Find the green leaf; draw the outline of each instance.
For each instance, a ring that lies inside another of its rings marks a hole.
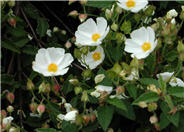
[[[50,128],[40,128],[35,130],[37,131],[35,132],[62,132],[60,131],[55,130],[57,129]]]
[[[62,88],[63,86],[63,92],[65,95],[72,91],[73,90],[73,86],[70,82],[69,84],[69,80],[73,78],[73,75],[72,74],[68,76],[68,77],[63,84]]]
[[[129,95],[135,99],[136,99],[137,95],[137,89],[135,85],[133,84],[129,84],[128,86],[127,84],[125,88],[128,90]]]
[[[184,98],[184,88],[182,87],[171,87],[168,89],[168,93],[173,96]]]
[[[111,1],[100,1],[96,0],[98,1],[88,1],[86,5],[87,6],[99,8],[110,8],[114,2],[113,0]]]
[[[105,77],[102,82],[101,81],[98,85],[112,86],[112,82],[111,79],[108,78],[105,70],[101,67],[98,72],[97,75],[100,74],[104,74],[105,76]]]
[[[114,111],[114,108],[110,106],[101,106],[99,107],[98,107],[97,111],[98,117],[98,121],[99,123],[102,127],[104,131],[106,131],[112,119]]]
[[[27,39],[29,38],[23,38],[25,39],[21,39],[13,43],[18,47],[21,48],[22,47],[31,40]]]
[[[13,45],[13,44],[9,42],[1,41],[1,43],[2,47],[3,47],[10,50],[19,54],[21,53],[20,50],[21,49],[19,49]]]
[[[143,101],[147,103],[153,102],[158,100],[159,98],[158,94],[154,92],[146,92],[148,93],[144,93],[135,100],[132,104],[134,105],[138,105],[139,103],[139,102]]]
[[[127,110],[126,106],[123,101],[117,98],[112,98],[114,99],[109,98],[107,101],[108,103],[113,105],[120,109],[127,111]]]
[[[63,121],[62,124],[62,128],[63,132],[78,132],[77,126],[73,123],[67,122],[68,121]]]
[[[160,130],[162,130],[167,127],[170,123],[170,122],[167,118],[164,113],[161,113],[160,116]]]
[[[160,106],[160,107],[164,114],[171,123],[177,127],[179,123],[179,120],[180,114],[181,113],[177,112],[173,115],[169,115],[168,113],[170,110],[170,109],[167,105],[166,103],[162,102]]]
[[[42,18],[38,18],[37,21],[38,25],[36,30],[37,34],[41,37],[45,36],[46,33],[48,28],[49,28],[49,25],[46,19]]]
[[[57,115],[58,115],[62,112],[59,111],[60,107],[56,104],[51,102],[48,102],[46,105],[46,107],[49,112],[50,119],[55,123],[57,123],[57,119],[56,121]]]
[[[7,74],[1,74],[1,84],[5,84],[10,85],[14,84],[14,79],[13,75]]]
[[[7,32],[10,34],[14,37],[28,37],[26,35],[28,34],[23,30],[25,29],[19,28],[12,28]]]
[[[27,45],[23,47],[22,52],[28,55],[35,55],[37,52],[38,48],[34,46],[30,45]]]
[[[127,110],[126,111],[118,108],[115,109],[118,113],[119,114],[131,120],[135,120],[136,118],[133,106],[130,104],[131,103],[126,100],[124,100],[124,104],[126,105]]]
[[[26,3],[25,6],[24,10],[26,14],[27,15],[32,18],[34,19],[38,19],[40,17],[39,12],[39,11],[30,4],[28,3]]]
[[[158,89],[159,87],[159,82],[156,80],[152,78],[142,78],[139,80],[141,83],[142,84],[147,85],[154,84]]]
[[[173,50],[169,52],[167,52],[169,53],[165,55],[167,56],[166,59],[168,62],[172,62],[178,58],[178,54],[177,50]]]

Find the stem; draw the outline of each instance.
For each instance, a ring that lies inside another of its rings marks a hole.
[[[49,8],[43,3],[47,10],[60,22],[68,31],[69,32],[73,35],[75,34],[70,30],[70,29],[58,16],[51,10],[49,9],[51,8]]]
[[[15,52],[14,54],[13,52],[12,57],[10,61],[10,63],[8,67],[7,74],[9,74],[11,72],[13,63],[14,62]]]
[[[42,48],[42,46],[39,41],[37,37],[35,32],[34,31],[32,26],[25,14],[22,8],[21,7],[21,11],[23,16],[31,30],[33,34],[33,36],[35,39],[40,48]]]
[[[53,77],[53,79],[58,87],[59,87],[59,90],[61,88],[56,78],[57,77]],[[63,93],[61,93],[63,97],[65,97]]]
[[[35,100],[36,99],[39,103],[40,101],[36,96],[33,91],[32,89],[31,92]]]
[[[130,14],[130,12],[127,12],[121,19],[119,24],[121,24],[124,19],[124,18]]]
[[[86,10],[85,5],[84,3],[83,8],[84,14],[86,14]]]
[[[73,63],[74,66],[83,71],[85,70],[82,68],[82,67],[75,63]]]

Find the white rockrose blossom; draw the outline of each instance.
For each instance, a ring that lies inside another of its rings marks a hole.
[[[142,59],[147,57],[155,48],[157,44],[157,40],[155,40],[155,34],[154,30],[150,27],[144,28],[146,27],[142,27],[138,29],[133,31],[130,35],[131,37],[131,39],[126,39],[125,44],[125,48],[124,50],[129,53],[133,53],[131,55],[132,58],[136,57],[138,59]]]
[[[7,129],[11,124],[11,122],[12,122],[14,118],[11,116],[3,118],[2,123],[3,128]]]
[[[67,113],[71,111],[72,105],[69,103],[65,103],[64,106],[66,110]]]
[[[127,77],[124,79],[130,81],[137,80],[139,79],[139,74],[138,69],[137,71],[134,67],[133,69],[132,67],[131,74]]]
[[[61,120],[70,121],[75,121],[76,120],[76,116],[78,112],[77,110],[73,110],[71,111],[66,113],[65,115],[61,114],[60,114],[56,117]]]
[[[140,11],[141,9],[145,8],[148,3],[148,0],[118,0],[117,5],[118,3],[118,7],[119,6],[125,10],[126,10],[136,13]]]
[[[98,65],[102,63],[105,57],[105,54],[103,48],[100,46],[98,46],[94,51],[90,52],[89,51],[87,55],[82,54],[82,58],[78,61],[82,64],[81,65],[87,68],[86,64],[87,65],[88,65],[90,69],[95,69]]]
[[[97,98],[101,96],[101,93],[102,95],[105,91],[107,94],[111,94],[112,90],[113,90],[112,86],[111,86],[97,85],[95,88],[96,90],[92,92],[91,91],[91,96],[93,96]]]
[[[97,19],[96,17],[96,22],[91,18],[88,19],[83,23],[79,25],[76,32],[75,31],[76,42],[77,44],[92,46],[96,46],[101,44],[103,39],[105,38],[109,31],[109,25],[108,27],[106,19],[102,17],[98,17]]]
[[[167,18],[169,19],[174,18],[178,16],[178,14],[175,9],[171,9],[173,10],[168,11],[166,15],[166,19]]]
[[[46,48],[48,49],[43,48],[39,49],[37,55],[36,53],[35,61],[34,61],[32,66],[33,70],[42,74],[45,76],[57,76],[66,74],[69,69],[68,66],[70,66],[74,59],[70,53],[65,53],[65,50],[62,48],[57,48],[51,47],[53,48]]]

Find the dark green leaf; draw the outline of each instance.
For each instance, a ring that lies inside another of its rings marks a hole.
[[[141,83],[142,84],[147,85],[154,84],[158,89],[159,87],[159,82],[156,80],[152,78],[142,78],[139,80]]]
[[[135,85],[133,84],[129,84],[128,86],[127,84],[125,88],[128,90],[129,95],[135,99],[136,99],[137,95],[137,89]]]
[[[46,107],[49,112],[50,119],[55,123],[57,123],[57,120],[56,119],[58,114],[59,116],[60,112],[59,110],[60,108],[57,104],[50,102],[49,101],[46,105]]]
[[[65,95],[72,91],[73,90],[73,86],[70,82],[69,84],[69,80],[73,78],[73,77],[72,73],[71,75],[69,75],[67,79],[65,81],[63,85],[63,92]]]
[[[73,123],[67,122],[68,121],[63,121],[62,124],[62,128],[63,132],[78,132],[77,126]]]
[[[102,127],[104,131],[106,131],[112,119],[114,111],[114,108],[110,106],[100,106],[100,108],[99,106],[97,110],[98,116],[98,121],[99,123]]]
[[[144,93],[135,100],[132,104],[136,105],[140,104],[138,103],[143,101],[147,103],[153,102],[158,100],[159,98],[158,94],[154,92],[146,92],[148,93]]]
[[[37,52],[38,48],[34,46],[30,45],[25,45],[27,46],[23,47],[22,52],[28,55],[35,55]]]
[[[114,2],[113,0],[111,1],[88,1],[86,5],[87,6],[99,8],[110,8]]]
[[[120,109],[127,111],[127,110],[126,106],[123,101],[117,98],[112,98],[114,99],[109,98],[107,101],[108,103],[113,105]]]
[[[170,123],[170,122],[167,118],[164,113],[161,113],[160,118],[160,130],[162,130],[167,127]]]
[[[168,89],[168,93],[173,96],[184,98],[184,88],[182,87],[171,87]]]
[[[31,40],[27,39],[29,38],[23,38],[25,39],[21,39],[13,43],[18,47],[21,48],[22,47]]]
[[[49,28],[49,25],[46,19],[42,18],[38,18],[37,21],[38,25],[36,30],[37,34],[41,37],[45,36],[46,33],[48,28]]]
[[[40,128],[35,130],[37,131],[35,132],[62,132],[60,131],[55,130],[57,129],[52,128]]]
[[[1,41],[1,43],[2,47],[3,47],[17,53],[20,54],[20,49],[19,49],[16,47],[11,43],[3,41]]]

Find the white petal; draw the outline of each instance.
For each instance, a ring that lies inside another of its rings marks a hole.
[[[73,111],[71,111],[67,113],[64,117],[64,120],[69,121],[74,121],[76,118],[76,114],[79,112],[75,110]]]
[[[62,59],[63,59],[65,51],[63,48],[57,48],[51,47],[53,48],[47,48],[47,52],[48,51],[51,63],[58,64],[59,64]]]
[[[165,73],[161,73],[156,75],[159,80],[160,76],[162,77],[163,81],[168,82],[171,77],[173,76],[174,72],[169,73],[171,72],[163,72]]]
[[[107,27],[107,23],[106,19],[102,17],[99,17],[95,20],[97,20],[97,29],[99,34],[103,35],[104,34]]]
[[[97,85],[96,87],[95,87],[97,91],[102,92],[107,92],[109,95],[111,93],[113,88],[110,86]]]
[[[74,60],[71,54],[70,53],[66,53],[64,56],[63,60],[58,64],[58,67],[61,69],[68,67],[70,64],[71,66],[71,64]]]

